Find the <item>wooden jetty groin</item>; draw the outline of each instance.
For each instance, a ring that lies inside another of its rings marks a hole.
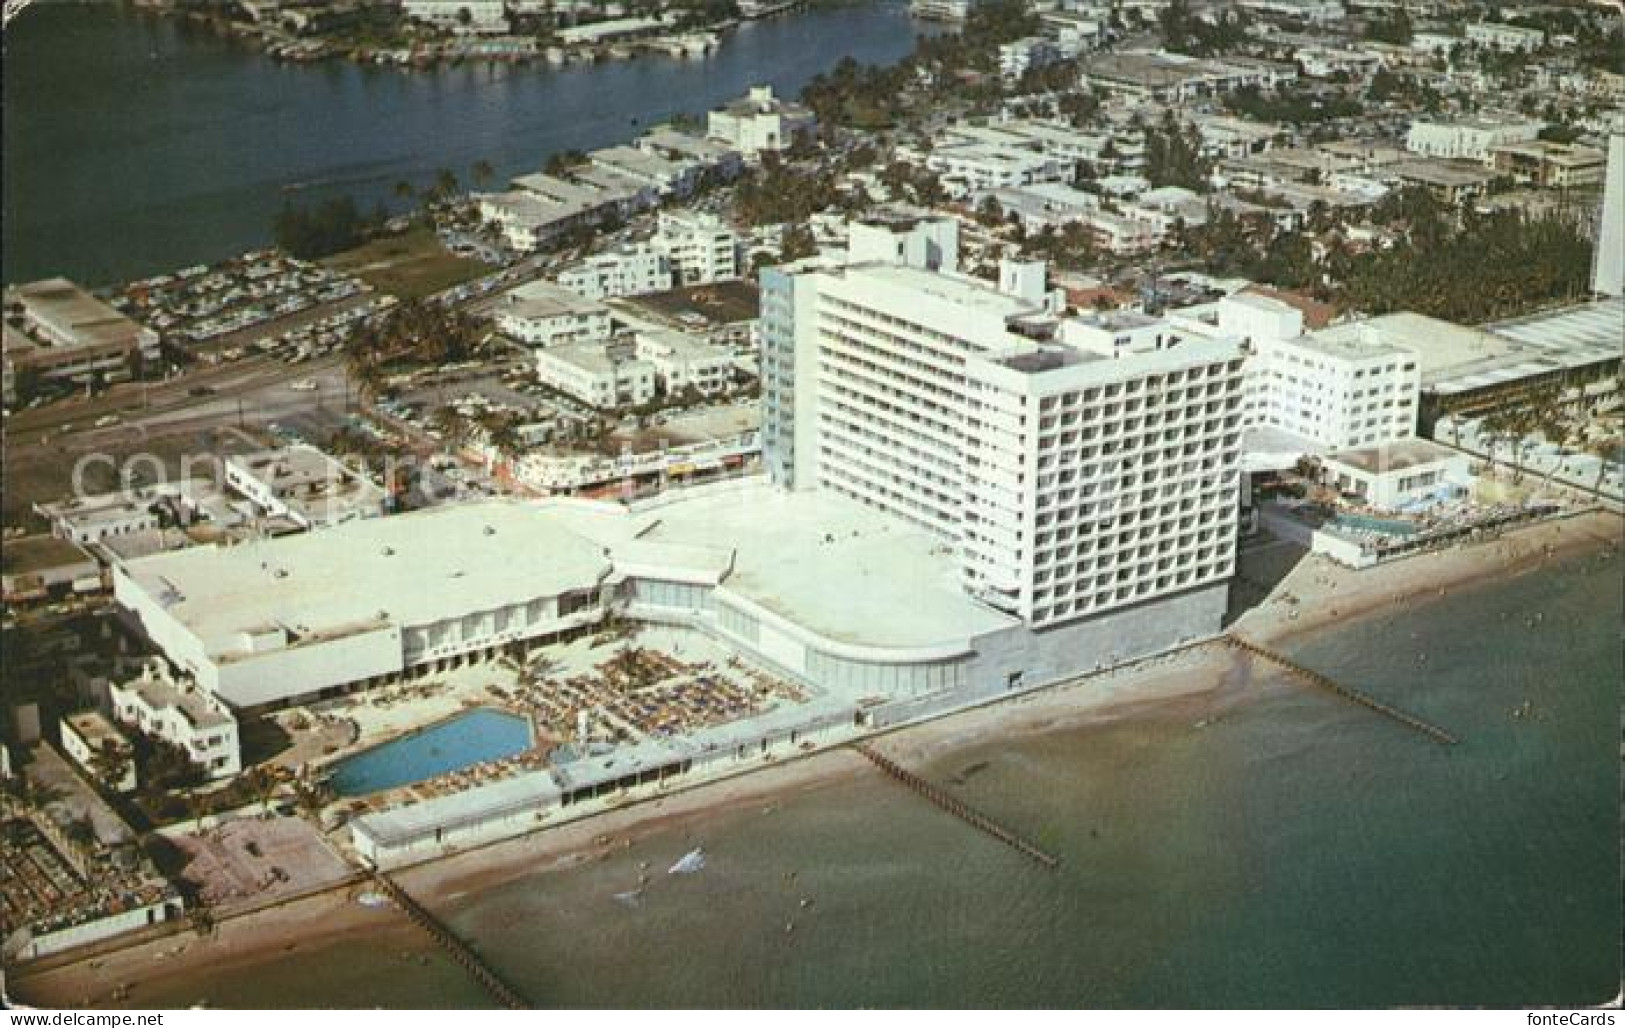
[[[431,936],[451,957],[461,967],[500,1004],[508,1009],[521,1010],[531,1009],[531,1004],[515,990],[500,979],[492,969],[465,943],[443,925],[402,887],[381,871],[373,870],[370,876],[381,891],[395,901],[411,921]]]
[[[1059,859],[1013,831],[1003,826],[932,784],[905,769],[867,745],[857,744],[854,748],[883,771],[942,809],[988,834],[1048,869],[1055,870],[1059,865]]]
[[[1305,667],[1277,653],[1233,634],[1226,637],[1228,644],[1284,668],[1302,679],[1326,689],[1342,697],[1376,712],[1420,733],[1443,745],[1455,745],[1459,741],[1454,735],[1444,729],[1348,686],[1342,684],[1321,673]]]

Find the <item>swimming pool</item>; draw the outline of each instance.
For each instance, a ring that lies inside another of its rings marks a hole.
[[[428,779],[479,763],[505,758],[526,751],[532,744],[531,727],[525,718],[497,710],[479,707],[419,731],[372,748],[337,763],[331,782],[337,795],[358,796]]]

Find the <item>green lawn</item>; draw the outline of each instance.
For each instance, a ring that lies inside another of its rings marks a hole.
[[[425,296],[476,278],[490,270],[490,266],[476,259],[460,257],[449,252],[431,229],[419,226],[401,235],[376,239],[356,249],[327,258],[324,263],[336,270],[356,275],[379,291],[407,300]]]

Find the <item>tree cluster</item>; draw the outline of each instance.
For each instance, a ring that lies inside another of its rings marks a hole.
[[[277,216],[272,227],[277,246],[296,258],[304,260],[316,259],[353,248],[360,244],[370,225],[361,215],[353,198],[346,196],[326,201],[317,208],[287,204]]]
[[[1174,0],[1158,12],[1157,21],[1167,50],[1193,56],[1212,56],[1225,53],[1244,45],[1248,40],[1247,28],[1250,21],[1243,10],[1219,15],[1215,23],[1196,16],[1187,0]]]
[[[1146,128],[1146,176],[1154,187],[1177,186],[1200,192],[1207,191],[1212,164],[1202,153],[1202,137],[1194,124],[1181,125],[1172,110],[1168,108],[1158,126]]]
[[[735,214],[748,225],[759,225],[801,221],[835,203],[838,198],[831,177],[817,170],[800,171],[769,156],[758,169],[743,177],[736,186],[734,200]]]
[[[1359,116],[1364,112],[1359,100],[1341,90],[1332,90],[1323,95],[1289,87],[1267,93],[1255,85],[1245,85],[1224,97],[1225,104],[1237,114],[1253,120],[1303,125]]]

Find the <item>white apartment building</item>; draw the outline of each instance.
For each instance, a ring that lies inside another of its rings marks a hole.
[[[493,34],[506,32],[509,28],[504,0],[400,0],[401,13],[404,18],[421,22],[444,30]]]
[[[237,720],[227,706],[211,693],[190,683],[177,680],[162,661],[155,660],[148,663],[137,678],[125,683],[111,683],[110,694],[113,716],[119,721],[181,748],[192,762],[201,768],[209,780],[232,778],[241,771],[240,746]]]
[[[539,280],[515,288],[504,296],[494,312],[494,320],[499,331],[527,345],[544,348],[572,343],[594,342],[607,339],[613,330],[610,312],[601,302],[589,299],[555,284]]]
[[[673,277],[669,261],[664,255],[647,246],[625,246],[592,255],[581,262],[559,272],[557,279],[559,285],[589,300],[598,300],[666,291],[673,287]]]
[[[806,106],[776,98],[770,85],[751,87],[746,95],[719,109],[709,112],[707,119],[707,135],[744,155],[748,159],[757,158],[762,152],[788,149],[798,136],[816,131],[816,118]]]
[[[871,264],[764,276],[764,426],[769,468],[782,484],[798,490],[831,490],[934,532],[956,547],[967,592],[1038,629],[1189,591],[1219,597],[1232,570],[1243,394],[1239,345],[1208,339],[1112,358],[1040,339],[1054,334],[1055,322],[1040,301],[1009,295],[974,279],[897,264]]]
[[[1493,22],[1469,23],[1465,28],[1466,38],[1470,42],[1502,51],[1535,50],[1545,43],[1545,33],[1539,29]]]
[[[652,367],[662,389],[669,395],[691,389],[708,396],[725,392],[733,381],[734,360],[729,352],[702,339],[673,330],[653,329],[637,333],[635,353],[638,359]]]
[[[1480,118],[1445,122],[1420,120],[1412,123],[1406,138],[1406,148],[1412,152],[1429,157],[1473,160],[1488,163],[1492,162],[1494,148],[1508,144],[1537,140],[1542,125],[1539,121],[1503,120]]]
[[[326,528],[349,521],[382,516],[385,512],[386,492],[369,478],[314,447],[305,445],[227,456],[224,465],[225,487],[249,499],[264,516],[285,518],[306,529]]]
[[[589,156],[591,167],[620,176],[640,189],[651,191],[656,197],[685,197],[693,190],[704,167],[700,161],[684,158],[670,158],[649,150],[628,146],[617,146],[593,151]]]
[[[714,215],[688,211],[670,211],[659,214],[656,234],[650,240],[651,249],[665,257],[677,282],[683,285],[694,285],[736,278],[739,273],[740,238],[724,223]]]
[[[965,20],[973,9],[979,4],[979,0],[910,0],[910,12],[912,16],[921,19],[959,22]]]
[[[1045,67],[1062,60],[1065,56],[1060,46],[1052,39],[1033,35],[998,46],[998,58],[1001,75],[1008,80],[1018,79],[1028,71]]]
[[[930,270],[955,269],[959,264],[957,219],[899,209],[874,213],[862,219],[849,222],[847,263],[856,264],[874,262],[905,264]]]
[[[658,381],[655,364],[635,357],[623,346],[590,342],[564,344],[539,350],[536,354],[538,381],[600,410],[643,405],[656,397]]]
[[[1071,164],[1046,154],[1026,148],[988,143],[966,143],[935,147],[923,156],[924,165],[939,175],[945,189],[956,196],[964,197],[998,189],[1013,188],[1043,182],[1065,181],[1071,177]]]

